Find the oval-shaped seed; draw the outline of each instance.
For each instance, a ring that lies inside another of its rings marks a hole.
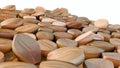
[[[15,5],[8,5],[4,7],[1,9],[8,10],[16,10],[16,9]]]
[[[102,32],[98,32],[96,33],[104,37],[104,40],[108,42],[110,41],[111,35],[107,33]]]
[[[36,19],[36,17],[32,16],[23,16],[23,19],[28,19],[26,18],[32,19]]]
[[[96,27],[101,28],[107,28],[108,26],[108,20],[104,19],[99,19],[95,21],[94,24]]]
[[[75,41],[70,39],[64,38],[60,38],[62,39],[58,39],[56,42],[59,48],[60,47],[77,47],[77,44],[79,44]]]
[[[82,28],[82,23],[75,21],[71,21],[66,23],[68,28],[73,28],[78,29]]]
[[[22,19],[18,18],[9,18],[11,19],[7,19],[0,23],[1,27],[3,28],[14,29],[22,25],[23,23]]]
[[[0,29],[0,37],[3,38],[13,39],[13,38],[16,33],[14,30],[6,29]]]
[[[72,64],[66,62],[58,61],[44,61],[40,63],[39,68],[78,68],[78,67]]]
[[[12,40],[3,38],[0,38],[0,51],[4,52],[5,53],[11,50],[12,46]]]
[[[91,59],[85,60],[85,66],[83,67],[88,68],[114,68],[114,66],[112,62],[108,60],[102,59],[97,58],[99,59],[95,58],[93,58],[95,59]]]
[[[40,23],[40,21],[33,18],[27,18],[23,19],[23,25],[30,24],[36,24]]]
[[[114,38],[119,38],[120,40],[120,33],[118,32],[112,32],[111,37]]]
[[[53,30],[53,32],[66,32],[67,30],[67,28],[62,26],[57,26],[54,25],[47,27]]]
[[[22,61],[35,64],[40,62],[41,61],[41,57],[40,48],[38,42],[34,39],[27,35],[23,34],[18,34],[14,37],[12,45],[12,49],[16,56]]]
[[[111,60],[109,61],[113,62],[114,66],[116,67],[120,66],[120,54],[118,53],[110,52],[106,53],[108,52],[104,53],[102,53],[103,58],[107,60]]]
[[[44,31],[40,31],[36,33],[36,37],[39,39],[44,39],[53,40],[54,38],[54,37],[53,33]]]
[[[39,46],[40,46],[41,54],[46,57],[48,54],[50,52],[56,49],[57,49],[57,44],[49,40],[44,40],[46,39],[42,40],[38,40]]]
[[[72,38],[74,37],[70,34],[66,32],[54,32],[54,33],[56,40],[62,38],[74,39]]]
[[[101,53],[105,52],[104,51],[103,49],[93,46],[89,46],[87,45],[85,46],[80,46],[79,48],[83,49],[85,52],[85,57],[86,59],[95,58],[99,58]]]
[[[85,58],[84,54],[84,50],[76,47],[62,47],[64,48],[60,48],[50,52],[51,53],[48,53],[47,59],[50,60],[56,60],[63,61],[75,64],[76,65],[78,65],[82,63],[83,62]]]
[[[79,42],[78,43],[78,45],[82,45],[86,44],[94,39],[90,36],[94,34],[93,33],[92,31],[88,31],[88,32],[82,34],[75,38],[75,41]]]
[[[103,41],[94,41],[90,43],[91,46],[95,46],[103,49],[106,51],[113,51],[114,49],[114,45],[113,45],[110,43]]]
[[[75,38],[81,34],[83,33],[79,30],[77,29],[68,29],[68,31],[67,32],[73,35],[74,39]]]
[[[0,63],[0,68],[38,68],[34,65],[29,63],[19,62],[2,62],[4,63]]]
[[[33,8],[25,8],[25,9],[20,12],[26,14],[31,14],[35,12]]]
[[[60,26],[66,26],[66,23],[59,21],[55,21],[51,24],[53,25]]]
[[[45,27],[41,27],[37,30],[40,31],[44,31],[49,32],[53,32],[53,30],[49,28]]]
[[[85,32],[91,31],[95,33],[96,32],[100,29],[99,28],[94,26],[90,26],[83,28],[82,31]]]
[[[116,38],[111,38],[110,41],[110,43],[114,45],[116,49],[119,45],[120,47],[120,39]]]
[[[16,32],[21,33],[33,33],[37,31],[38,27],[38,25],[34,24],[30,24],[22,26],[21,26],[15,29]]]

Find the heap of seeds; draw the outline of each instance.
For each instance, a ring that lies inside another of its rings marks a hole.
[[[9,5],[4,7],[0,8],[0,68],[120,68],[120,25],[116,24],[109,24],[109,21],[105,19],[99,19],[94,21],[90,20],[86,17],[79,17],[75,15],[70,14],[66,8],[59,8],[52,10],[48,10],[44,8],[39,6],[35,8],[26,8],[23,10],[17,10],[15,5]]]

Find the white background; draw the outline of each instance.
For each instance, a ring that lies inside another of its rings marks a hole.
[[[3,6],[9,5],[11,4],[16,5],[17,9],[31,8],[35,8],[37,6],[41,6],[45,8],[46,9],[52,10],[56,8],[60,8],[63,7],[68,9],[70,13],[78,16],[83,16],[87,17],[92,20],[96,20],[102,18],[108,19],[110,24],[120,24],[120,0],[0,0],[0,8],[5,7]]]

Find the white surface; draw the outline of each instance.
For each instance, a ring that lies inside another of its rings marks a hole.
[[[52,9],[64,7],[68,9],[70,13],[78,16],[83,16],[87,17],[92,20],[96,20],[102,18],[108,19],[109,21],[109,23],[114,24],[120,24],[120,0],[0,0],[0,8],[4,7],[4,6],[12,4],[16,5],[17,9],[31,8],[35,8],[37,6],[41,6],[47,9],[53,10]]]

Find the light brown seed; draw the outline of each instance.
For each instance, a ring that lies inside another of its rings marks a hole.
[[[99,19],[95,21],[94,24],[96,27],[101,28],[107,28],[108,26],[108,20],[104,19]]]
[[[23,16],[23,19],[29,18],[32,19],[36,19],[36,17],[32,16]]]
[[[46,11],[43,7],[38,6],[35,8],[35,12],[38,13],[40,14],[38,15],[43,15]]]
[[[23,34],[18,34],[14,37],[12,45],[12,49],[16,56],[22,61],[35,64],[40,62],[41,61],[41,57],[40,48],[38,42],[34,39],[27,35]]]
[[[66,23],[64,22],[59,21],[55,21],[51,24],[53,25],[60,26],[66,26]]]
[[[82,31],[85,32],[91,31],[95,33],[96,32],[100,29],[99,28],[94,26],[90,26],[83,28]]]
[[[8,14],[16,15],[20,13],[22,11],[18,10],[8,10],[0,9],[1,14],[6,14],[10,15]]]
[[[120,40],[120,33],[118,32],[112,32],[111,37],[114,38],[119,38]]]
[[[23,25],[28,24],[36,24],[40,23],[40,21],[32,18],[33,19],[29,18],[25,18],[24,20],[23,18]]]
[[[1,29],[0,27],[0,37],[3,38],[7,38],[12,39],[16,33],[14,30],[6,29]]]
[[[56,49],[57,49],[57,44],[52,41],[48,40],[44,40],[46,39],[42,40],[38,40],[39,46],[40,46],[41,54],[46,57],[47,57],[48,53]]]
[[[108,30],[112,32],[115,31],[119,30],[120,29],[120,25],[118,24],[109,24],[108,29]]]
[[[107,33],[100,32],[96,33],[104,37],[104,40],[108,42],[110,41],[111,35]]]
[[[36,37],[39,39],[44,39],[53,40],[54,38],[54,37],[53,33],[44,31],[40,31],[36,33]]]
[[[11,50],[12,46],[12,40],[3,38],[0,38],[0,51],[4,52],[5,53]]]
[[[114,45],[113,45],[110,43],[103,41],[94,41],[88,44],[92,45],[90,46],[94,46],[104,49],[106,51],[113,51],[114,49]]]
[[[66,62],[58,61],[44,61],[40,63],[39,68],[78,68],[78,67],[72,64]]]
[[[78,29],[82,28],[82,23],[75,21],[71,21],[66,23],[68,28],[73,28]]]
[[[111,38],[110,41],[110,43],[114,45],[116,49],[119,45],[120,47],[120,39],[116,38]]]
[[[35,12],[33,8],[25,8],[25,9],[20,12],[26,14],[31,14]]]
[[[1,9],[8,10],[16,10],[16,9],[15,5],[8,5],[4,7]]]
[[[81,34],[83,33],[79,30],[77,29],[68,29],[68,31],[67,32],[73,35],[74,39],[75,38]]]
[[[120,66],[120,54],[119,53],[109,52],[107,53],[102,53],[103,58],[107,60],[110,60],[114,65],[116,67]]]
[[[0,63],[0,68],[38,68],[34,65],[29,63],[19,62],[2,62],[4,63]]]
[[[104,41],[104,37],[102,35],[98,34],[94,34],[90,36],[94,39],[92,40],[100,40]]]
[[[47,27],[41,27],[37,30],[40,31],[44,31],[49,32],[53,32],[53,30]]]
[[[108,60],[102,59],[101,59],[97,58],[99,59],[95,58],[93,59],[91,59],[85,60],[85,68],[114,68],[114,66],[112,62]]]
[[[22,19],[18,18],[9,18],[11,19],[7,19],[0,23],[1,27],[3,28],[14,29],[22,25],[23,23]]]
[[[75,41],[70,39],[64,38],[60,38],[62,39],[58,39],[56,42],[59,48],[60,47],[77,47],[77,44],[79,44]]]
[[[49,22],[42,22],[38,23],[39,27],[46,27],[47,28],[51,26],[51,23]]]
[[[72,38],[74,37],[70,34],[66,32],[54,32],[54,35],[56,40],[62,38],[74,39]]]
[[[0,22],[1,22],[7,19],[12,18],[16,18],[17,15],[13,14],[11,14],[1,13],[0,16]]]
[[[53,22],[57,20],[50,18],[42,18],[41,22]]]
[[[48,53],[47,59],[50,60],[56,60],[63,61],[75,64],[76,65],[77,65],[81,64],[84,60],[85,58],[83,49],[82,49],[75,47],[62,47],[64,48],[60,48],[50,52],[51,53]]]
[[[105,52],[104,51],[103,49],[93,46],[89,46],[87,45],[85,46],[80,46],[79,48],[83,49],[85,52],[85,57],[86,59],[95,58],[99,58],[101,53]]]
[[[90,36],[94,34],[93,33],[92,31],[88,31],[88,32],[82,34],[75,38],[75,41],[79,42],[78,43],[78,45],[82,45],[86,44],[94,39]]]
[[[99,29],[98,33],[99,32],[110,34],[111,33],[108,29],[104,30],[106,29]]]
[[[38,25],[34,24],[30,24],[22,26],[16,28],[15,31],[19,33],[33,33],[37,31],[38,27]]]
[[[53,32],[66,32],[67,30],[67,28],[62,26],[57,26],[54,25],[47,27],[53,30]]]

